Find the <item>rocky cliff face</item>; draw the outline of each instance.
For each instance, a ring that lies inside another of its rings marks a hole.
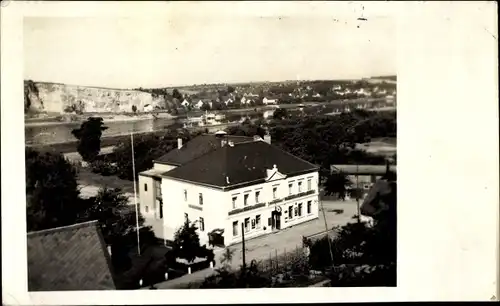
[[[157,107],[161,107],[165,105],[165,101],[163,97],[153,97],[150,93],[132,90],[126,90],[92,87],[87,87],[61,84],[26,81],[24,83],[24,96],[25,112],[70,113],[74,112],[79,113],[95,112],[99,113],[107,112],[114,113],[133,112],[133,105],[140,112]]]

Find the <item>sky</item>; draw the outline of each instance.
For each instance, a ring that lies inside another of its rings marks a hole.
[[[396,74],[396,37],[394,19],[377,17],[362,22],[355,19],[338,20],[325,16],[314,18],[302,16],[284,17],[232,16],[228,14],[217,18],[208,14],[199,14],[194,18],[153,18],[79,17],[26,17],[24,21],[24,77],[29,80],[114,88],[161,87],[209,83],[231,83],[255,81],[273,81],[319,79],[345,79]]]

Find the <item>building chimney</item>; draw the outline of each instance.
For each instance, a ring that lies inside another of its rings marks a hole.
[[[183,145],[182,140],[182,138],[178,138],[177,141],[178,145],[178,149],[181,149]]]
[[[263,138],[266,143],[271,144],[271,136],[267,134],[263,136],[265,137]]]

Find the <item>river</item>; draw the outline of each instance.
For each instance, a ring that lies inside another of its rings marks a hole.
[[[71,142],[76,140],[71,131],[80,126],[81,122],[73,122],[71,123],[61,123],[42,125],[35,125],[25,126],[25,145],[39,145]],[[125,135],[132,132],[138,133],[158,131],[167,129],[175,124],[181,126],[186,122],[186,118],[179,117],[174,119],[170,118],[147,119],[134,121],[110,121],[104,123],[108,128],[103,133],[103,137]],[[264,118],[269,118],[274,112],[274,107],[258,108],[256,113],[255,109],[237,110],[233,110],[224,112],[227,121],[234,123],[242,120],[245,118],[255,119],[259,117]],[[280,105],[280,108],[287,108],[293,111],[300,111],[304,105],[315,108],[321,108],[321,113],[328,113],[340,107],[345,107],[345,104],[340,106],[339,102],[336,103],[322,104],[306,102],[301,104]],[[366,103],[366,99],[362,100],[349,101],[348,104]],[[211,131],[215,128],[225,129],[224,125],[211,128],[210,126],[204,126]],[[197,117],[201,116],[202,112],[198,112],[192,116]]]

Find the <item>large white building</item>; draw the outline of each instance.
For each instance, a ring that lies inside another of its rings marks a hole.
[[[153,169],[141,173],[139,177],[140,209],[142,214],[148,218],[162,219],[164,239],[173,241],[175,232],[184,222],[186,218],[197,223],[201,244],[211,243],[226,245],[240,242],[242,238],[242,223],[246,238],[251,238],[283,229],[318,217],[318,167],[286,152],[270,144],[270,138],[231,136],[219,132],[214,135],[201,135],[184,144],[179,138],[178,147],[155,161]]]

